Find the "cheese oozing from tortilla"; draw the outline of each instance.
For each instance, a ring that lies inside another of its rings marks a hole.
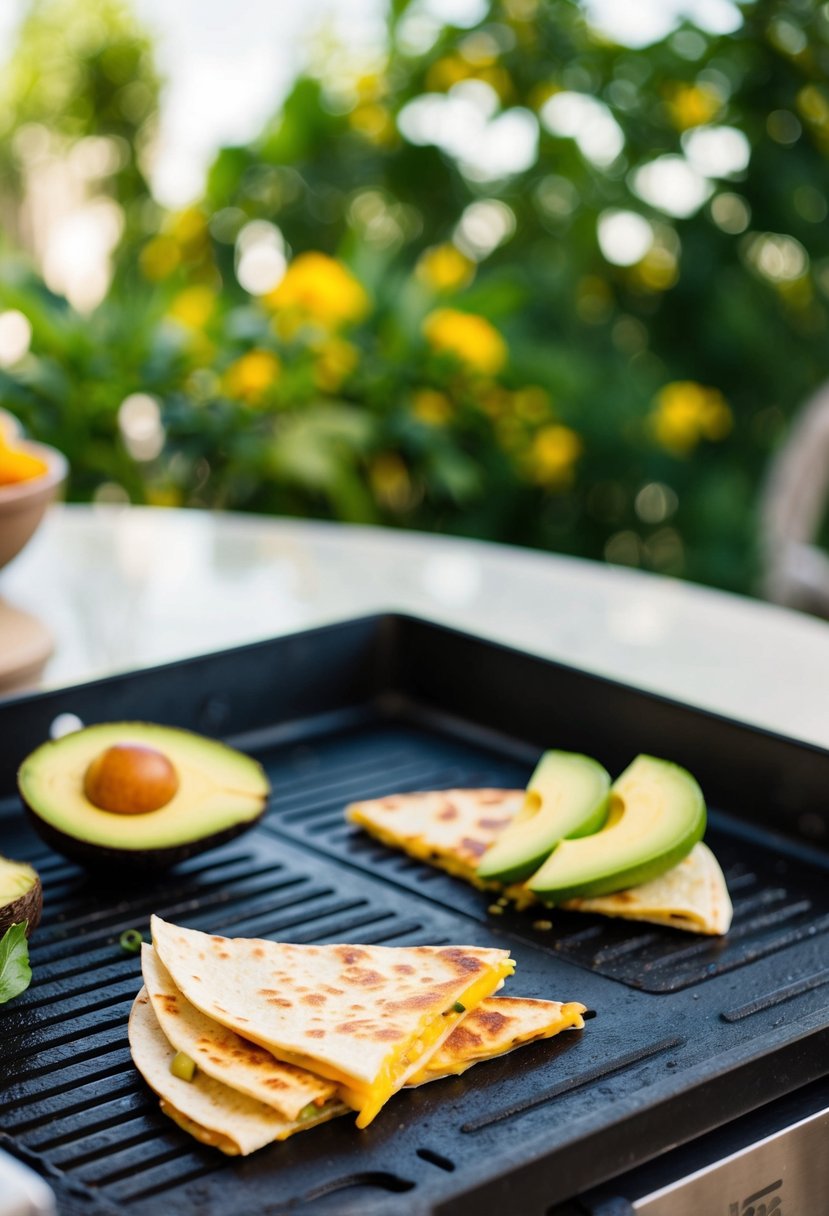
[[[501,1056],[531,1042],[552,1037],[567,1029],[583,1029],[586,1006],[577,1002],[564,1003],[526,998],[494,997],[485,1001],[466,1017],[428,1061],[409,1078],[408,1085],[413,1087],[443,1077],[461,1074],[477,1063]]]
[[[343,1099],[359,1111],[358,1126],[365,1127],[394,1092],[404,1084],[410,1072],[439,1047],[462,1015],[453,1009],[458,1001],[469,1011],[499,988],[515,967],[506,950],[478,947],[307,946],[250,939],[226,939],[171,925],[154,916],[152,923],[153,944],[177,989],[202,1013],[272,1053],[277,1059],[312,1072],[338,1085]]]
[[[190,1136],[229,1155],[246,1155],[265,1145],[319,1125],[350,1110],[346,1105],[333,1100],[316,1109],[304,1110],[300,1119],[283,1120],[270,1108],[237,1092],[231,1084],[218,1083],[197,1071],[189,1083],[169,1072],[175,1049],[166,1038],[143,988],[136,999],[130,1020],[130,1043],[136,1065],[160,1098],[160,1109]],[[525,1044],[554,1036],[565,1029],[582,1029],[584,1005],[523,998],[492,997],[486,1000],[456,1026],[428,1063],[409,1078],[409,1088],[465,1072],[468,1068],[512,1051]]]

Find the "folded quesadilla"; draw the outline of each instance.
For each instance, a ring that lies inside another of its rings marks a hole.
[[[514,819],[523,806],[524,792],[517,790],[453,790],[399,794],[349,805],[345,816],[385,843],[483,888],[497,889],[497,883],[482,883],[475,872],[478,862],[503,829]],[[720,935],[728,931],[733,910],[722,872],[711,850],[700,841],[679,864],[649,883],[605,896],[569,900],[561,904],[562,908],[657,923],[696,933]],[[515,884],[504,889],[504,894],[522,908],[538,902],[523,884]]]
[[[268,1143],[285,1139],[294,1133],[346,1112],[349,1108],[336,1098],[320,1108],[312,1104],[304,1117],[292,1121],[285,1119],[273,1107],[246,1096],[198,1070],[191,1081],[186,1081],[170,1072],[176,1050],[167,1040],[154,1013],[146,988],[142,988],[133,1005],[128,1030],[131,1053],[137,1068],[149,1085],[161,1099],[162,1110],[198,1139],[232,1155],[245,1155]]]
[[[228,1076],[226,1085],[197,1069],[192,1081],[184,1081],[169,1071],[177,1049],[166,1039],[146,987],[137,996],[129,1021],[130,1044],[135,1065],[161,1100],[161,1110],[195,1138],[230,1155],[245,1155],[277,1140],[282,1140],[350,1110],[334,1097],[322,1106],[310,1105],[294,1120],[283,1119],[272,1107],[238,1091],[232,1083],[239,1079],[247,1086],[244,1065],[240,1066],[240,1078]],[[424,1069],[413,1075],[408,1084],[415,1086],[450,1075],[459,1075],[473,1065],[512,1051],[525,1043],[550,1037],[568,1028],[582,1029],[585,1006],[530,999],[493,997],[485,1001],[456,1028]],[[215,1037],[220,1040],[224,1029],[215,1024]],[[179,995],[180,1008],[188,1004]]]
[[[190,1057],[201,1073],[271,1107],[286,1121],[294,1121],[309,1104],[320,1106],[338,1097],[336,1085],[304,1069],[279,1061],[267,1051],[203,1014],[185,999],[170,977],[152,946],[145,943],[141,952],[144,983],[156,1018],[165,1037],[174,1049]]]
[[[357,1126],[366,1127],[393,1093],[437,1050],[463,1017],[499,988],[515,968],[507,950],[459,946],[394,948],[381,946],[299,945],[252,939],[229,939],[175,926],[152,917],[153,945],[177,989],[202,1013],[272,1053],[280,1061],[303,1068],[337,1084],[343,1100],[359,1112]]]

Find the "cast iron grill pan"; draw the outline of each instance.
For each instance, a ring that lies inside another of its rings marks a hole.
[[[13,797],[0,805],[3,853],[33,860],[44,878],[45,918],[31,946],[35,978],[28,992],[0,1011],[0,1143],[43,1171],[59,1194],[62,1212],[190,1213],[280,1212],[546,1212],[550,1205],[823,1074],[829,1018],[827,863],[819,851],[744,824],[739,803],[727,805],[708,837],[724,864],[735,903],[735,929],[724,944],[658,928],[555,913],[487,915],[488,897],[369,840],[341,821],[344,803],[397,790],[524,782],[539,745],[489,733],[492,724],[471,708],[466,722],[420,695],[412,706],[398,659],[433,635],[443,660],[450,632],[387,618],[344,626],[0,707],[1,762],[8,772],[59,711],[75,711],[86,721],[140,716],[204,729],[206,717],[254,750],[268,767],[277,795],[263,827],[159,880],[105,888],[42,847],[23,824]],[[140,962],[120,953],[116,941],[124,928],[146,928],[151,911],[206,931],[297,941],[415,944],[455,942],[508,945],[519,962],[512,993],[583,1001],[599,1014],[586,1028],[396,1098],[365,1133],[347,1117],[235,1162],[198,1145],[164,1118],[129,1062],[126,1019],[140,980]],[[815,751],[761,737],[764,749],[779,747],[817,774]],[[328,681],[317,680],[316,718],[306,696],[313,655],[327,666]],[[481,683],[488,653],[502,661],[505,651],[477,642]],[[595,717],[593,750],[601,758],[608,727]],[[564,669],[532,659],[553,687]],[[676,755],[688,741],[678,735],[674,748],[650,746],[658,754]],[[538,918],[553,919],[553,932],[533,928]],[[655,700],[625,689],[632,705]],[[756,817],[768,824],[775,808],[764,805]],[[599,680],[581,674],[585,695]]]

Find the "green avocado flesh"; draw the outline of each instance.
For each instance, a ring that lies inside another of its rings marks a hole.
[[[161,850],[167,851],[234,834],[261,817],[269,792],[269,783],[260,765],[251,758],[216,741],[184,730],[144,723],[107,723],[89,727],[42,745],[27,757],[17,774],[20,793],[39,830],[52,846],[82,860],[93,860],[95,848],[138,858]],[[158,809],[139,814],[121,814],[95,806],[84,793],[84,777],[89,764],[105,750],[119,744],[132,744],[161,751],[174,766],[180,784],[171,799]],[[71,851],[72,841],[91,847],[94,853]],[[188,847],[186,856],[200,849]]]
[[[603,826],[608,813],[610,796],[610,776],[599,763],[586,756],[560,751],[548,751],[542,757],[529,782],[523,808],[516,819],[487,851],[477,867],[479,878],[507,883],[518,881],[532,875],[562,839],[593,833]]]
[[[648,882],[675,866],[703,836],[706,823],[706,808],[701,790],[692,776],[678,765],[640,754],[613,785],[610,817],[604,830],[580,839],[562,841],[526,886],[546,902],[558,903],[571,898],[605,895]]]
[[[40,919],[42,907],[42,888],[40,879],[37,873],[30,865],[0,857],[0,938],[11,925],[25,921],[27,925],[27,937],[34,930]]]

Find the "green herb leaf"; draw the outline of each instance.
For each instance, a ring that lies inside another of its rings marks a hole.
[[[29,986],[32,975],[29,961],[26,931],[28,922],[25,921],[11,926],[0,940],[0,1005],[23,993]]]
[[[466,1011],[466,1006],[462,1003],[460,1001],[456,1001],[453,1006],[453,1011],[458,1013],[462,1013]]]

